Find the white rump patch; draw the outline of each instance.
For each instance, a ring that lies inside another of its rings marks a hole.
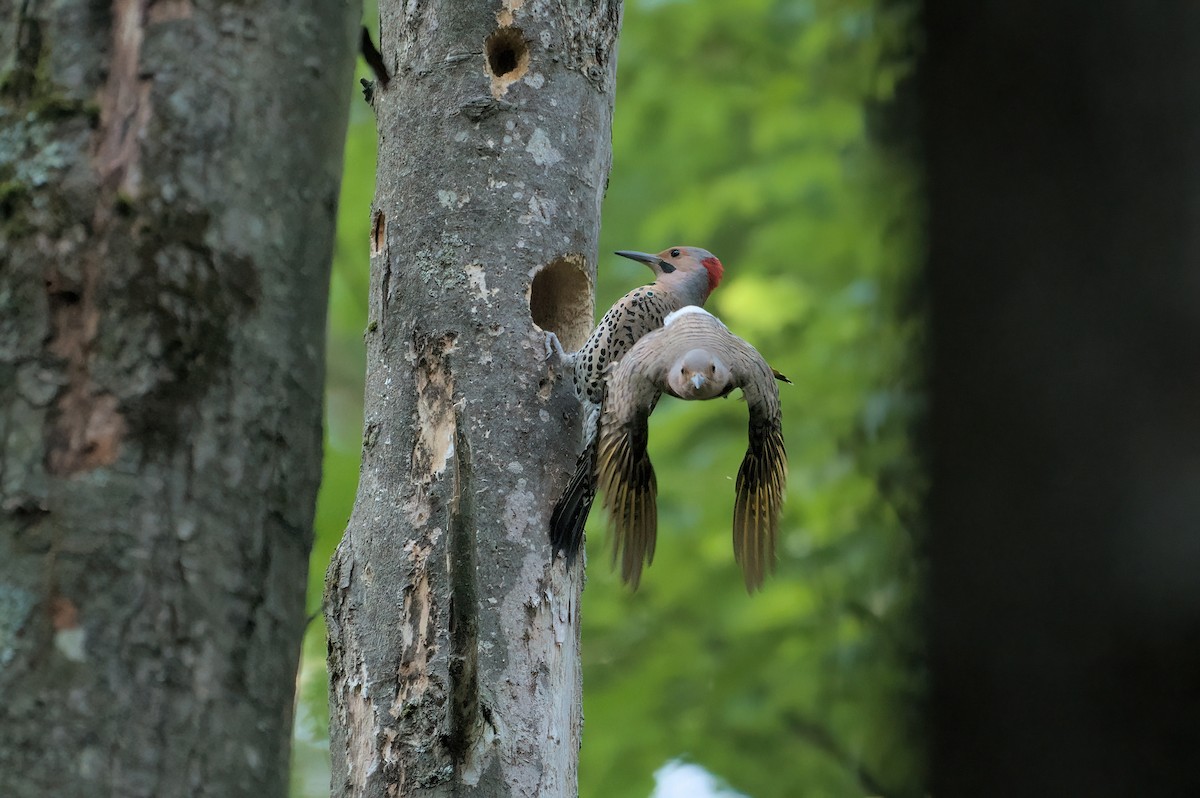
[[[693,305],[688,305],[667,315],[664,320],[664,326],[668,326],[677,318],[684,315],[692,313],[702,314],[712,316],[708,311],[701,307]]]

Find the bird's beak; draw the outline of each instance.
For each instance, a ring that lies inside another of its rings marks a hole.
[[[694,372],[690,378],[690,381],[695,389],[698,390],[706,383],[706,377],[702,374]]]
[[[653,267],[657,265],[664,273],[672,273],[676,268],[671,264],[663,260],[656,255],[635,251],[616,251],[615,254],[644,263]]]

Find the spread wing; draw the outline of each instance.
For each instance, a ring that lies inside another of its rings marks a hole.
[[[752,347],[739,341],[739,356],[735,359],[734,381],[742,390],[749,410],[748,447],[737,476],[733,524],[733,542],[735,558],[742,569],[747,590],[752,592],[761,587],[765,574],[773,570],[780,509],[786,493],[787,463],[782,431],[782,421],[778,390],[773,371]]]
[[[648,435],[648,420],[661,393],[652,377],[651,353],[643,347],[635,347],[620,363],[611,376],[601,422],[598,456],[599,486],[604,491],[604,506],[608,512],[613,539],[613,564],[620,558],[622,579],[634,589],[638,587],[642,568],[653,560],[657,523],[655,474],[646,450]]]

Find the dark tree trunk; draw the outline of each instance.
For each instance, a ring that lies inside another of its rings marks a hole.
[[[304,619],[305,578],[320,461],[324,315],[358,9],[332,3],[194,4],[188,0],[115,0],[110,7],[79,1],[0,0],[0,570],[0,795],[19,796],[285,796],[294,676]]]
[[[1200,3],[931,2],[926,11],[927,56],[923,68],[929,165],[933,347],[933,794],[945,796],[1200,796],[1200,724],[1200,343]]]
[[[566,574],[561,561],[552,564],[546,531],[550,509],[574,463],[580,430],[576,403],[563,371],[544,359],[544,329],[556,331],[568,348],[581,342],[592,325],[592,292],[601,202],[610,160],[610,133],[619,1],[467,4],[445,0],[415,4],[392,0],[381,5],[381,51],[394,79],[373,93],[381,142],[374,222],[363,467],[355,511],[328,575],[333,794],[360,796],[574,796],[581,720],[578,633],[580,568]]]

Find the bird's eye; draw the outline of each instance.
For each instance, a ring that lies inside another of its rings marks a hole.
[[[679,257],[681,254],[681,250],[677,248],[670,250],[670,257]]]

